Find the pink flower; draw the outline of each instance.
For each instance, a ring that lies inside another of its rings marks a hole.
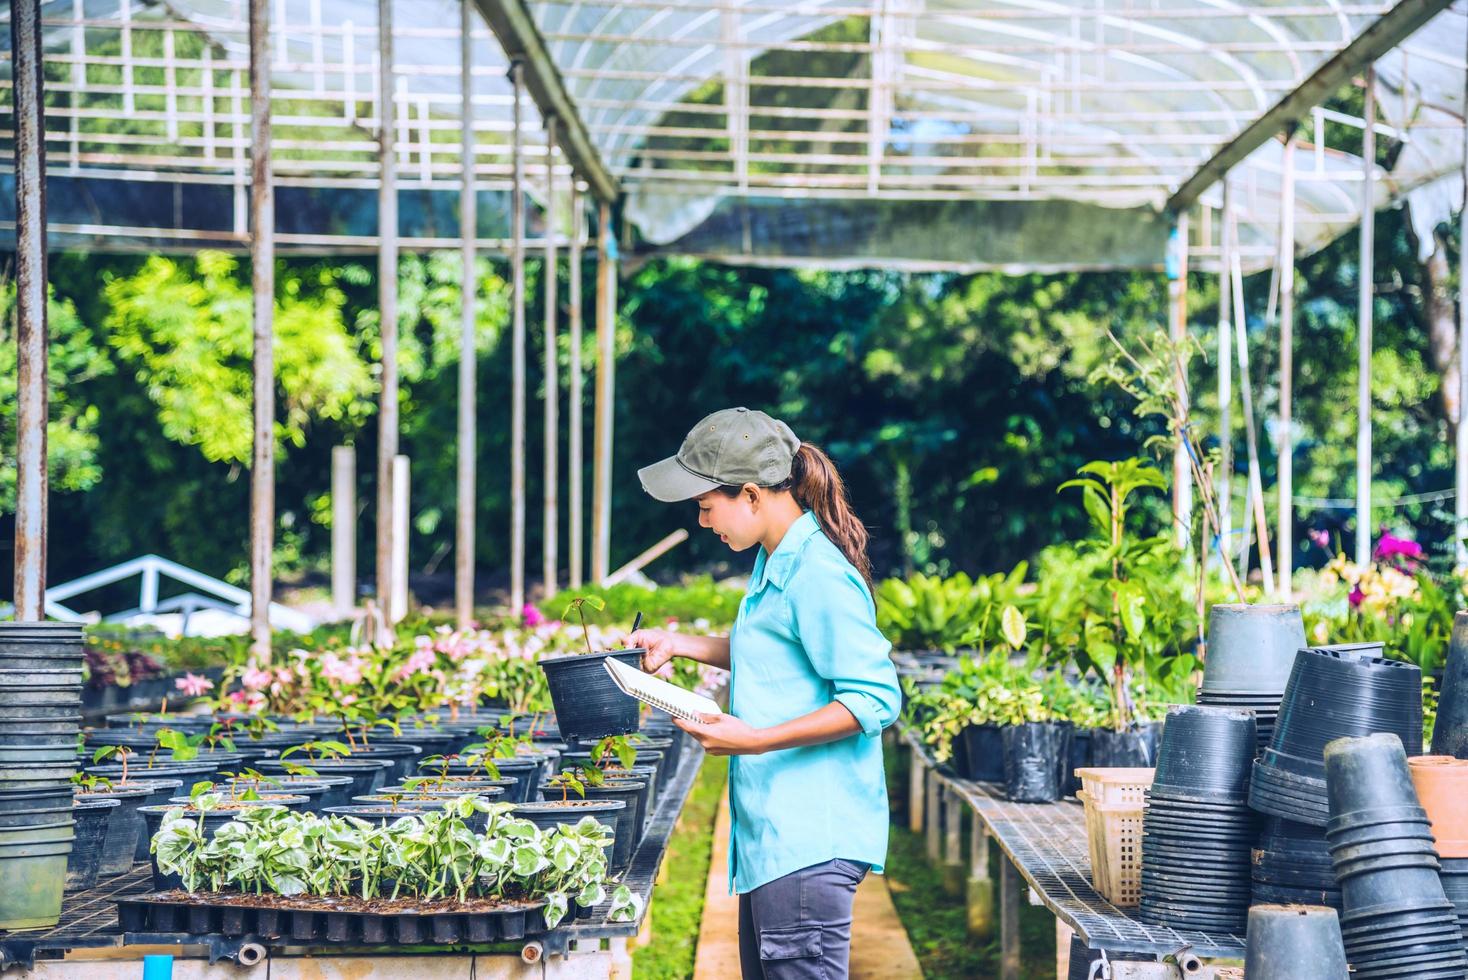
[[[1352,608],[1358,608],[1362,603],[1364,599],[1364,595],[1359,585],[1355,585],[1347,598]]]
[[[397,679],[401,681],[428,670],[434,666],[436,659],[434,651],[430,648],[418,648],[397,671]]]
[[[275,676],[268,670],[263,670],[252,666],[246,669],[242,677],[242,683],[247,690],[256,691],[263,690],[270,686]]]
[[[328,653],[323,657],[321,671],[323,676],[330,680],[349,685],[355,685],[361,682],[362,676],[359,657],[353,656],[346,660],[341,659],[335,653]]]
[[[1398,537],[1388,533],[1381,536],[1377,543],[1373,553],[1373,559],[1379,562],[1390,562],[1394,564],[1405,564],[1408,568],[1413,566],[1425,555],[1422,546],[1417,542],[1409,539]]]
[[[522,614],[523,621],[526,626],[532,628],[540,626],[547,621],[545,615],[533,604],[528,603],[523,607]]]
[[[1324,550],[1329,550],[1329,533],[1324,529],[1319,529],[1311,528],[1307,533],[1309,540],[1316,546]]]
[[[190,697],[198,697],[203,695],[214,688],[214,683],[205,677],[188,672],[184,677],[175,679],[175,687]]]

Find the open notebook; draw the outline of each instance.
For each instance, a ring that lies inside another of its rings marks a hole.
[[[622,663],[608,656],[604,661],[607,670],[620,690],[632,697],[661,709],[676,717],[691,721],[700,721],[704,715],[721,713],[721,709],[716,702],[709,698],[683,689],[634,667]]]

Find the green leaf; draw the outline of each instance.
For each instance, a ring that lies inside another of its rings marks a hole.
[[[1019,650],[1025,643],[1028,627],[1025,617],[1013,604],[1004,606],[1001,617],[1001,628],[1004,639],[1015,650]]]

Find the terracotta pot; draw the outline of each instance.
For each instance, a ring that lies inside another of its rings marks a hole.
[[[1421,756],[1409,759],[1409,771],[1421,805],[1427,812],[1440,858],[1468,858],[1468,804],[1468,760],[1460,760],[1450,756]]]

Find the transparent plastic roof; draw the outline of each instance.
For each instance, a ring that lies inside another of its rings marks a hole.
[[[1167,229],[1160,207],[1201,164],[1392,7],[1338,0],[828,0],[526,0],[553,63],[603,162],[619,181],[640,249],[767,263],[887,264],[917,268],[1087,268],[1160,265]],[[172,240],[242,243],[249,178],[245,0],[50,0],[43,8],[47,55],[48,160],[53,237],[153,247]],[[281,246],[322,250],[375,246],[377,0],[273,0],[274,160],[284,215]],[[1380,139],[1396,145],[1390,168],[1375,175],[1379,205],[1410,198],[1416,222],[1440,221],[1460,206],[1468,0],[1460,0],[1377,63]],[[461,119],[458,0],[397,0],[393,9],[397,88],[393,95],[405,248],[453,243]],[[1305,252],[1352,228],[1360,216],[1359,122],[1319,112],[1298,131],[1296,238]],[[503,245],[512,105],[505,53],[475,10],[473,119],[484,246]],[[1267,142],[1230,175],[1246,266],[1264,267],[1278,248],[1281,143]],[[523,100],[528,188],[537,201],[545,196],[545,135],[532,100]],[[1193,213],[1194,264],[1216,262],[1220,187],[1212,188]],[[556,155],[558,194],[569,189],[570,166]],[[10,138],[8,111],[0,126],[7,170]],[[544,234],[532,209],[532,235]]]

